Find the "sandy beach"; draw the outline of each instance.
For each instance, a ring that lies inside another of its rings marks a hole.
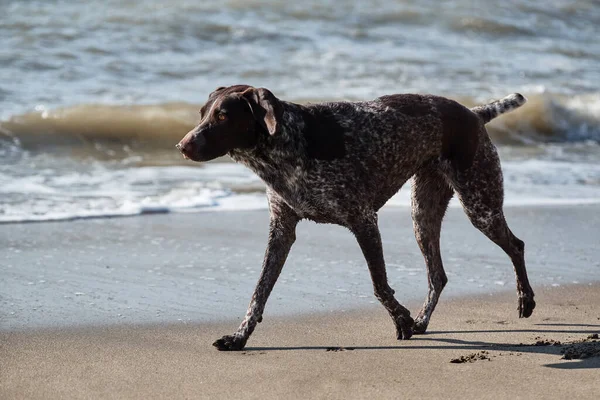
[[[235,323],[222,324],[121,326],[49,330],[1,334],[0,397],[4,399],[99,398],[159,398],[172,399],[195,398],[345,398],[470,398],[474,399],[523,398],[596,398],[600,385],[598,378],[600,358],[594,357],[578,360],[562,360],[564,350],[583,357],[600,351],[600,341],[588,338],[600,332],[600,286],[581,285],[538,290],[538,308],[529,320],[517,320],[513,293],[449,301],[441,304],[428,334],[403,342],[394,341],[393,327],[384,311],[377,308],[357,312],[311,315],[294,318],[268,318],[260,325],[245,351],[230,353],[218,352],[210,345],[214,339],[234,328]],[[568,343],[587,341],[575,345],[575,354]]]
[[[0,398],[232,398],[241,394],[249,398],[592,398],[600,391],[598,342],[590,336],[600,332],[600,295],[597,238],[598,206],[573,207],[507,207],[506,214],[513,231],[526,241],[528,268],[538,305],[531,319],[518,320],[512,268],[506,256],[473,228],[459,209],[449,209],[442,235],[443,253],[450,280],[427,334],[402,343],[395,340],[392,322],[373,297],[366,267],[353,237],[343,228],[305,223],[298,227],[298,240],[267,307],[265,318],[242,353],[220,353],[210,345],[215,339],[236,329],[253,289],[265,244],[267,213],[263,211],[156,216],[0,226],[2,245],[2,292],[0,316]],[[427,290],[422,259],[413,237],[409,208],[384,208],[380,219],[390,278],[399,298],[415,315]],[[563,352],[584,360],[562,360]]]

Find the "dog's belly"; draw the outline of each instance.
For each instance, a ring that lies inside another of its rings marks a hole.
[[[311,220],[320,223],[331,223],[345,225],[347,219],[346,210],[349,205],[341,196],[336,195],[334,191],[311,187],[303,187],[299,189],[282,188],[275,185],[270,189],[274,192],[292,209],[293,209],[300,218]]]
[[[350,171],[346,171],[346,179],[328,180],[321,175],[315,179],[310,179],[310,175],[304,180],[295,184],[281,186],[272,184],[271,189],[281,197],[286,203],[291,208],[297,213],[299,217],[321,223],[332,223],[347,226],[370,211],[376,211],[384,205],[390,197],[395,194],[412,174],[411,172],[403,174],[396,174],[392,180],[388,175],[380,175],[381,179],[377,179],[373,176],[371,180],[355,180]]]

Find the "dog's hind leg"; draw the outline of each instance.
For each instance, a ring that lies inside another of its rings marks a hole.
[[[377,214],[373,212],[363,216],[348,226],[355,235],[367,262],[373,285],[376,298],[381,302],[391,316],[396,328],[397,340],[408,340],[412,335],[412,328],[414,321],[410,316],[410,312],[395,299],[393,290],[388,284],[381,239],[377,223]]]
[[[440,253],[440,234],[442,221],[453,193],[448,181],[434,164],[428,164],[423,167],[413,176],[412,185],[412,214],[415,237],[425,260],[428,279],[428,294],[422,307],[416,318],[413,328],[414,333],[424,333],[426,330],[441,293],[447,282]]]
[[[449,168],[448,176],[462,204],[466,214],[473,225],[501,248],[511,258],[516,276],[516,281],[519,317],[529,317],[535,308],[534,293],[529,283],[524,260],[524,242],[519,239],[512,233],[507,224],[503,212],[503,180],[500,162],[496,149],[486,132],[482,129],[480,139],[480,144],[475,156],[473,166],[463,171],[459,171]]]
[[[263,268],[245,317],[238,329],[233,335],[223,336],[212,344],[219,350],[242,350],[257,324],[262,321],[262,315],[268,298],[279,276],[295,238],[295,229],[299,219],[296,213],[274,194],[268,192],[270,212],[270,224],[268,244],[263,264]]]

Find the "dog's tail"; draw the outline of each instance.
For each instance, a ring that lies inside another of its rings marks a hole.
[[[514,93],[504,98],[488,104],[471,108],[471,111],[478,115],[483,120],[484,124],[489,122],[500,115],[518,108],[526,103],[527,99],[519,93]]]

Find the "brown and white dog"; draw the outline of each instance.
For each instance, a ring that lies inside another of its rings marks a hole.
[[[503,179],[499,158],[484,125],[499,115],[523,105],[526,99],[519,94],[513,94],[499,101],[469,109],[452,100],[432,95],[402,94],[384,96],[367,102],[341,102],[301,105],[279,100],[268,89],[238,85],[216,89],[201,110],[201,122],[181,140],[177,147],[185,157],[195,161],[207,161],[226,154],[253,170],[266,184],[270,213],[270,231],[262,272],[245,317],[237,331],[216,341],[214,345],[220,350],[241,350],[262,318],[267,299],[280,273],[295,238],[296,224],[303,219],[345,226],[353,232],[365,256],[372,279],[375,295],[390,314],[395,325],[398,339],[409,339],[413,333],[424,333],[447,280],[443,267],[439,244],[441,223],[451,198],[455,192],[472,224],[507,253],[512,261],[516,275],[519,317],[530,317],[535,306],[534,293],[529,284],[524,261],[524,243],[513,234],[506,223],[503,212]],[[429,285],[428,295],[422,308],[413,321],[407,309],[395,299],[393,290],[388,284],[376,212],[412,177],[412,212],[415,235],[426,262]]]

